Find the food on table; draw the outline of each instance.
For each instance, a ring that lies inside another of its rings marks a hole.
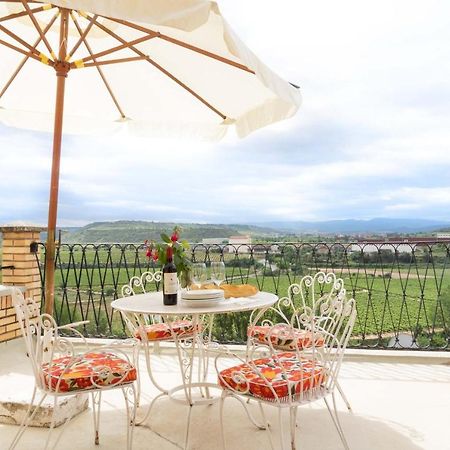
[[[200,285],[191,285],[190,288],[191,290],[206,289],[215,289],[219,288],[223,290],[225,298],[229,298],[246,297],[253,296],[259,292],[257,288],[251,285],[247,284],[234,285],[230,284],[222,284],[218,287],[212,283],[207,283]]]

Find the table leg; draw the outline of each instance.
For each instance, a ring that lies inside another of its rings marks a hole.
[[[182,385],[169,390],[169,395],[173,400],[182,401],[178,398],[174,398],[174,394],[180,391],[184,392],[184,402],[189,405],[200,404],[210,404],[218,400],[211,395],[211,388],[218,388],[217,383],[208,383],[209,356],[207,349],[212,337],[212,327],[214,319],[212,315],[197,314],[193,313],[192,318],[193,334],[188,338],[174,334],[171,323],[176,319],[169,316],[164,318],[165,322],[169,324],[175,344],[182,380]],[[200,398],[194,398],[195,393],[200,394]],[[194,366],[197,362],[197,369],[194,373]]]

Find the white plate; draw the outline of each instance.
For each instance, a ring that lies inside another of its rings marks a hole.
[[[182,301],[183,305],[190,307],[202,307],[215,306],[220,303],[224,300],[224,297],[220,297],[218,298],[213,298],[197,300],[189,299],[191,300],[186,300],[182,298]]]
[[[220,299],[224,297],[224,291],[220,289],[203,289],[199,290],[182,291],[181,297],[186,300],[201,300],[216,299]]]

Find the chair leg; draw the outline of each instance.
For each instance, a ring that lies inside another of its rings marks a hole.
[[[349,412],[353,412],[350,403],[347,398],[338,381],[336,381],[336,387],[342,398]]]
[[[280,443],[280,450],[282,450],[285,448],[284,445],[284,441],[283,437],[284,437],[283,427],[282,412],[282,408],[278,408],[278,419],[279,425]]]
[[[245,410],[249,419],[258,429],[262,430],[266,430],[269,434],[270,445],[272,450],[279,449],[275,447],[273,441],[269,423],[267,419],[261,402],[258,402],[262,418],[265,424],[263,425],[258,424],[250,412],[247,407],[248,403],[241,398],[233,395],[233,398],[237,399],[244,407]],[[224,428],[223,413],[225,399],[229,396],[224,389],[221,396],[219,408],[220,414],[220,429],[222,445],[222,449],[225,450],[226,449]]]
[[[346,450],[349,450],[348,442],[347,442],[342,426],[340,422],[339,416],[337,408],[336,400],[334,392],[332,394],[333,406],[335,414],[336,419],[336,423],[338,424],[342,438],[343,444]]]
[[[222,450],[226,450],[225,438],[224,429],[224,424],[223,420],[224,416],[223,414],[224,404],[226,396],[227,396],[225,391],[223,391],[222,395],[221,395],[219,408],[220,420],[220,432],[221,436]]]
[[[167,395],[167,394],[163,392],[158,395],[152,400],[144,417],[144,418],[138,421],[136,419],[136,425],[141,425],[147,421],[150,416],[151,411],[156,401],[160,398]]]
[[[333,404],[333,411],[331,408],[326,398],[324,398],[324,401],[326,405],[334,424],[337,430],[345,450],[349,450],[349,447],[339,420],[338,412],[336,407],[336,403],[334,393],[332,394]]]
[[[296,450],[296,424],[298,407],[296,406],[295,406],[290,408],[290,425],[291,445],[291,450]]]
[[[161,351],[160,342],[156,341],[153,344],[153,353],[156,355],[160,355],[161,353]]]
[[[52,417],[49,429],[49,432],[48,432],[46,441],[44,449],[47,450],[49,446],[53,430],[54,430],[55,422],[56,411],[57,405],[57,398],[59,397],[54,396],[53,407]]]
[[[152,384],[161,392],[167,394],[168,391],[161,386],[159,384],[154,377],[151,365],[151,361],[150,352],[149,348],[148,343],[146,343],[144,349],[146,364],[148,375]],[[155,344],[157,343],[156,341]]]
[[[185,439],[184,450],[187,450],[188,448],[189,440],[190,428],[190,424],[193,406],[191,405],[189,405],[189,409],[187,421],[187,425]]]
[[[98,390],[91,393],[92,404],[93,410],[93,415],[94,425],[95,437],[94,439],[95,445],[99,445],[99,432],[100,418],[101,400],[101,396],[102,394],[100,390]]]
[[[135,385],[131,383],[131,385],[121,389],[124,397],[126,409],[127,419],[127,450],[132,450],[134,430],[136,420],[137,400],[137,395]],[[127,398],[130,393],[132,395],[131,399]],[[130,409],[130,400],[131,402],[131,412]]]
[[[26,413],[12,442],[8,450],[13,450],[17,445],[19,441],[26,429],[28,425],[28,423],[32,421],[37,411],[47,396],[47,394],[44,394],[38,404],[34,408],[33,412],[31,412],[33,408],[33,403],[36,397],[37,390],[35,386],[33,391],[32,398]]]
[[[136,389],[137,393],[136,391],[137,400],[136,407],[139,407],[140,405],[141,393],[141,376],[139,366],[137,366],[137,376],[136,385],[137,385]]]
[[[270,429],[270,424],[266,417],[265,412],[263,406],[261,402],[258,402],[261,414],[262,417],[264,422],[266,425],[266,430],[268,433],[270,444],[272,450],[275,450],[275,445],[274,445],[272,433]]]
[[[140,359],[141,345],[137,345],[134,352],[134,357],[133,364],[137,371],[137,378],[136,382],[137,390],[137,400],[136,407],[139,407],[140,403],[141,393],[141,378]]]
[[[62,426],[57,438],[54,443],[52,449],[55,450],[59,448],[58,445],[60,438],[61,440],[62,435],[66,428],[69,422],[70,422],[74,415],[74,412],[72,415],[68,417]]]
[[[236,396],[233,398],[235,398],[241,403],[245,410],[249,419],[255,427],[261,430],[266,430],[266,424],[260,425],[253,416],[251,412],[248,407],[248,402],[244,401],[241,397]]]

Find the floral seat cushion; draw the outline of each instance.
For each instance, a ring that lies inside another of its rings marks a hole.
[[[100,387],[110,387],[130,383],[136,380],[136,371],[135,367],[125,360],[112,353],[104,352],[91,352],[78,356],[67,356],[55,359],[50,363],[43,364],[42,369],[45,384],[48,389],[57,392],[65,392],[83,390]]]
[[[272,358],[263,358],[251,361],[250,363],[238,365],[224,370],[219,374],[219,384],[225,389],[229,389],[263,399],[271,399],[287,397],[291,392],[291,395],[297,395],[301,393],[324,384],[326,380],[326,372],[323,366],[320,362],[304,358],[298,359],[296,353],[290,352],[279,353],[276,359]]]
[[[192,321],[188,320],[180,320],[178,321],[174,321],[171,325],[168,323],[160,323],[148,325],[144,327],[145,332],[149,341],[167,340],[173,338],[171,328],[172,326],[173,333],[179,338],[183,337],[187,337],[193,334],[195,329]],[[142,340],[141,331],[142,333],[142,328],[135,331],[135,337]],[[200,326],[197,324],[197,331],[200,331]]]
[[[270,340],[274,349],[286,350],[290,351],[306,349],[312,347],[313,343],[312,333],[306,330],[294,329],[287,333],[286,334],[286,329],[287,328],[267,325],[262,326],[256,326],[248,327],[248,336],[263,344],[268,345]],[[318,332],[315,337],[315,347],[320,347],[324,345],[324,341],[323,337]]]

